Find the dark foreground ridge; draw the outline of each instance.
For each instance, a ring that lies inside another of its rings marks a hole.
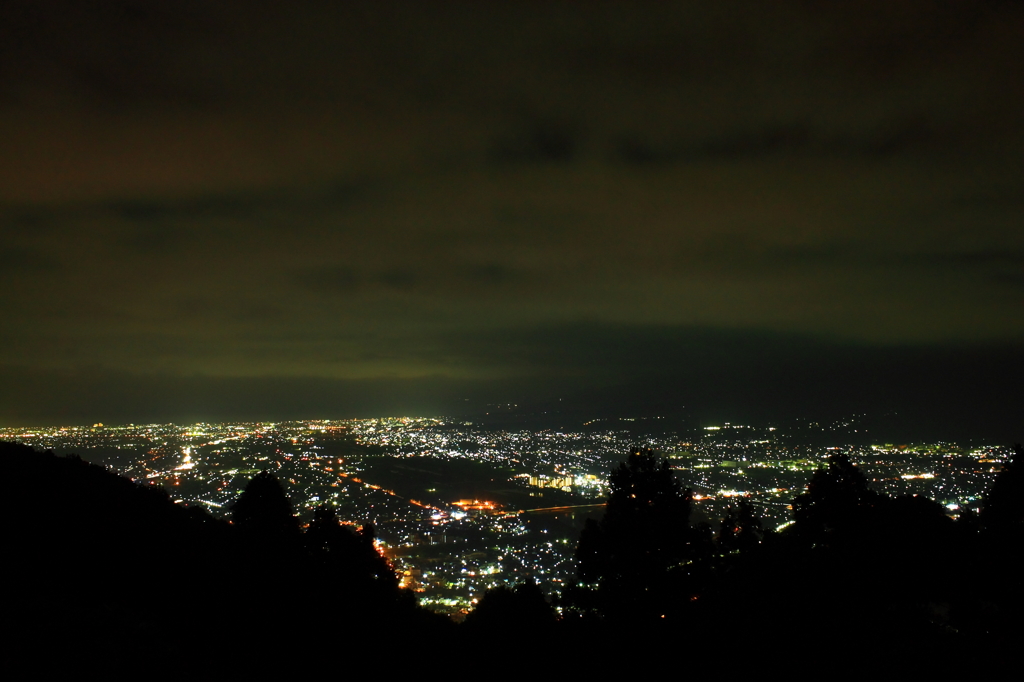
[[[3,513],[8,568],[4,621],[27,642],[52,641],[90,653],[117,651],[118,658],[161,649],[186,650],[189,661],[217,658],[261,643],[279,645],[299,637],[310,647],[328,640],[354,642],[377,639],[385,631],[449,626],[447,619],[417,607],[414,596],[398,587],[397,577],[375,547],[372,525],[357,530],[341,524],[329,509],[320,510],[308,528],[301,532],[280,484],[268,472],[255,476],[236,503],[233,523],[216,520],[203,509],[175,504],[161,488],[131,481],[73,456],[61,457],[17,444],[0,443],[7,485]]]
[[[965,509],[954,522],[937,502],[922,496],[889,497],[869,489],[864,475],[842,454],[813,474],[805,492],[793,500],[794,522],[781,532],[764,530],[751,503],[743,498],[729,511],[716,537],[707,524],[688,524],[692,494],[674,479],[666,463],[650,451],[636,451],[611,476],[611,491],[603,520],[587,522],[577,548],[578,581],[557,598],[564,614],[556,626],[605,644],[610,652],[638,634],[670,651],[686,646],[713,657],[711,666],[820,662],[895,670],[962,662],[976,667],[993,661],[992,652],[1014,647],[1023,633],[1024,590],[1016,559],[1024,534],[1024,481],[1020,469],[1023,455],[1019,445],[987,494],[980,516]],[[481,623],[505,620],[519,623],[530,617],[535,628],[547,628],[552,616],[536,609],[531,591],[516,589],[486,595],[478,608]]]
[[[307,528],[300,528],[278,480],[266,472],[256,475],[235,503],[232,523],[216,520],[204,510],[176,505],[162,489],[128,480],[74,456],[60,457],[16,444],[0,443],[8,483],[3,512],[8,575],[5,623],[24,643],[56,642],[60,648],[104,660],[114,648],[121,658],[185,646],[194,665],[208,658],[224,660],[265,645],[298,657],[303,650],[389,653],[417,661],[431,653],[493,665],[487,658],[495,651],[560,649],[559,667],[578,668],[625,661],[635,645],[655,646],[666,654],[688,650],[752,665],[838,655],[836,646],[851,646],[843,655],[859,661],[907,661],[906,654],[932,661],[974,660],[1019,642],[1024,592],[1015,554],[1024,537],[1024,495],[1020,446],[989,491],[980,515],[965,511],[954,522],[935,501],[915,496],[892,498],[870,490],[859,470],[840,454],[813,475],[805,493],[794,500],[794,523],[780,533],[764,530],[753,505],[743,498],[729,513],[716,537],[707,524],[689,524],[692,496],[654,452],[637,450],[611,475],[611,492],[604,518],[585,527],[577,548],[578,582],[546,598],[532,582],[489,592],[461,626],[417,606],[414,594],[400,588],[393,570],[375,548],[373,527],[343,525],[329,507],[320,508]]]

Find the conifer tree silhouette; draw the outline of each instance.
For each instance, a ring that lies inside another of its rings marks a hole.
[[[278,479],[268,471],[262,471],[251,479],[231,508],[232,520],[239,543],[237,571],[242,591],[262,593],[261,599],[246,602],[245,626],[262,621],[288,618],[286,610],[293,607],[287,601],[273,599],[266,586],[277,585],[283,575],[293,575],[303,570],[305,561],[297,519],[292,513],[291,505]]]
[[[794,519],[798,528],[806,535],[820,539],[832,531],[847,531],[860,524],[872,509],[884,503],[888,498],[868,488],[866,479],[860,469],[854,465],[844,453],[829,456],[828,465],[813,474],[805,492],[793,500]]]
[[[377,549],[375,542],[375,529],[369,522],[357,531],[350,525],[341,524],[334,509],[328,505],[320,505],[314,511],[314,517],[304,535],[305,544],[312,560],[330,583],[345,594],[350,601],[371,601],[380,606],[394,601],[401,596],[398,578],[393,568]]]
[[[284,536],[298,534],[298,524],[287,496],[278,479],[268,471],[264,470],[252,478],[231,508],[233,523],[250,534],[262,534],[274,536]]]
[[[470,627],[513,627],[525,632],[534,631],[538,628],[546,628],[554,625],[556,621],[554,610],[545,598],[539,586],[532,580],[528,580],[511,588],[504,586],[489,590],[466,618],[465,624]]]
[[[693,557],[695,549],[694,537],[688,525],[692,492],[683,488],[665,461],[649,450],[635,450],[610,476],[610,494],[604,516],[600,523],[589,520],[581,534],[576,554],[579,581],[597,585],[595,590],[568,590],[567,598],[581,608],[595,610],[600,614],[613,617],[659,617],[672,608],[680,596],[682,574],[672,576],[668,573]]]

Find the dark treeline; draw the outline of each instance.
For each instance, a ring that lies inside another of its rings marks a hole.
[[[915,496],[892,498],[871,490],[861,472],[843,455],[833,456],[793,502],[794,523],[780,533],[763,527],[750,499],[738,499],[715,535],[707,524],[690,524],[692,496],[655,452],[636,451],[610,475],[611,493],[603,519],[586,523],[577,547],[578,582],[551,596],[531,582],[488,592],[460,627],[416,605],[415,595],[399,588],[396,574],[374,546],[374,527],[342,525],[330,507],[318,508],[310,525],[301,529],[278,479],[266,472],[256,475],[233,506],[231,523],[215,519],[203,509],[175,504],[160,487],[136,483],[81,460],[2,442],[7,488],[3,513],[8,576],[5,624],[29,641],[77,642],[95,652],[116,644],[119,651],[150,651],[189,640],[192,656],[222,656],[263,646],[292,651],[343,646],[379,652],[400,641],[402,650],[455,649],[472,658],[488,650],[480,643],[515,640],[515,646],[589,647],[597,662],[627,656],[630,641],[716,652],[724,662],[746,657],[755,665],[770,647],[782,647],[791,652],[834,651],[837,642],[857,643],[848,655],[861,659],[907,651],[942,658],[965,657],[1017,643],[1021,634],[1022,584],[1015,559],[1024,534],[1024,498],[1021,448],[998,476],[977,515],[965,509],[954,522],[935,501]]]
[[[655,641],[669,650],[689,645],[716,657],[713,666],[724,666],[751,657],[750,663],[834,658],[838,662],[912,667],[911,662],[991,659],[991,652],[1015,646],[1024,632],[1024,585],[1017,567],[1017,552],[1024,539],[1024,479],[1019,445],[985,497],[980,515],[963,508],[955,522],[938,503],[923,496],[890,497],[871,490],[863,474],[843,455],[835,455],[811,477],[805,492],[793,499],[793,523],[780,532],[764,528],[750,499],[741,499],[730,509],[716,536],[707,523],[690,524],[692,493],[680,484],[666,462],[650,451],[636,451],[610,475],[611,492],[603,519],[586,523],[577,547],[577,581],[539,607],[536,586],[527,584],[486,594],[465,626],[529,622],[531,630],[553,632],[556,627],[571,637],[606,644],[612,652],[623,641]],[[555,606],[561,606],[561,620],[554,621]]]
[[[283,488],[274,476],[265,472],[255,476],[234,504],[231,523],[216,519],[203,509],[175,504],[162,488],[134,482],[74,456],[60,457],[18,444],[0,443],[6,486],[3,512],[7,594],[3,611],[7,632],[17,632],[29,642],[56,640],[81,652],[117,652],[116,657],[185,650],[192,661],[263,646],[280,652],[296,645],[314,647],[341,641],[368,648],[391,632],[450,626],[446,618],[417,607],[414,594],[399,588],[397,576],[375,547],[373,526],[342,525],[329,507],[320,508],[307,528],[301,530]]]

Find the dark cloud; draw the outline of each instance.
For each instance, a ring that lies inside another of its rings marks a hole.
[[[489,156],[492,162],[499,165],[519,163],[564,163],[572,161],[582,146],[582,132],[572,125],[564,122],[550,121],[538,121],[527,125],[522,130],[500,137],[493,143]]]
[[[369,188],[367,183],[337,183],[327,187],[277,188],[256,193],[226,193],[183,199],[130,199],[111,202],[96,208],[110,212],[117,218],[134,223],[169,222],[180,228],[180,223],[223,219],[256,221],[279,212],[290,216],[328,213],[345,210],[367,195]]]
[[[14,277],[17,273],[18,277],[26,277],[45,276],[48,262],[40,250],[25,246],[9,243],[0,246],[0,277]]]
[[[0,9],[0,225],[2,231],[0,316],[15,323],[0,340],[2,356],[29,375],[69,376],[87,366],[100,384],[189,381],[225,396],[260,377],[329,395],[328,385],[432,386],[445,395],[479,385],[543,389],[570,378],[583,392],[661,376],[741,399],[743,375],[760,375],[791,393],[825,390],[814,378],[831,362],[866,367],[875,348],[879,367],[896,368],[935,348],[1016,348],[1024,333],[1021,310],[1024,196],[1020,29],[1024,14],[1018,3],[853,2],[849,3],[453,3],[176,3],[168,6],[128,0],[95,6],[69,2],[5,2]],[[878,393],[894,394],[899,382],[878,371]],[[814,356],[815,372],[798,371],[799,358]]]
[[[313,292],[331,294],[347,294],[355,292],[359,286],[361,278],[351,265],[331,265],[312,269],[303,269],[297,274],[296,279],[300,286],[307,287]]]
[[[610,144],[610,160],[637,165],[676,163],[697,163],[711,161],[734,161],[767,157],[796,158],[838,158],[861,157],[882,159],[906,152],[937,151],[957,145],[956,136],[938,131],[922,117],[880,123],[875,129],[866,131],[816,130],[804,123],[776,124],[760,129],[731,131],[727,134],[689,142],[647,142],[639,135],[622,135]]]
[[[471,296],[479,295],[483,291],[493,291],[504,288],[528,284],[530,276],[501,263],[491,262],[466,263],[434,262],[402,268],[386,268],[376,272],[368,270],[365,265],[360,271],[353,265],[331,265],[299,270],[294,274],[294,281],[302,288],[314,293],[328,296],[372,293],[380,288],[406,292],[416,291],[421,294],[429,294],[433,292],[457,290],[469,290]]]

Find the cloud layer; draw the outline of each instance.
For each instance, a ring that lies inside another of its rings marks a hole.
[[[1015,3],[805,3],[571,3],[322,4],[318,3],[109,3],[101,7],[35,2],[6,4],[0,17],[0,149],[0,272],[3,358],[10,371],[241,379],[520,381],[540,377],[621,377],[645,371],[607,338],[627,338],[667,374],[686,366],[685,340],[724,332],[751,344],[766,334],[852,348],[955,348],[981,358],[993,347],[1016,349],[1024,338],[1024,189],[1020,31],[1024,13]]]

